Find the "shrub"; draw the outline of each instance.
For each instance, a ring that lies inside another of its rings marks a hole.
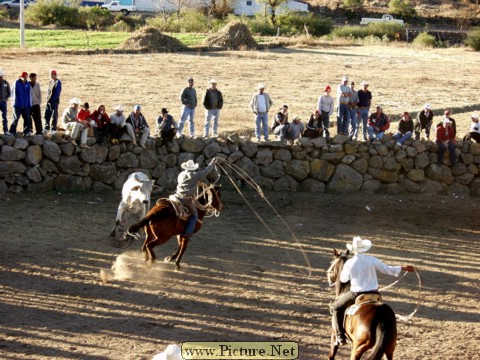
[[[363,0],[343,0],[343,4],[345,9],[353,11],[358,11],[363,8]]]
[[[85,25],[89,29],[102,29],[107,27],[113,24],[114,18],[112,14],[106,9],[102,9],[97,6],[92,7],[79,7],[79,14],[81,23]]]
[[[335,28],[332,33],[333,37],[353,38],[358,39],[373,36],[381,39],[385,38],[391,40],[395,38],[395,34],[402,31],[402,26],[399,24],[386,23],[380,22],[376,22],[364,27],[362,26],[340,27]]]
[[[299,35],[305,32],[305,26],[307,29],[309,34],[313,36],[322,36],[327,34],[331,32],[333,28],[332,22],[331,20],[321,16],[312,14],[304,15],[297,12],[290,12],[290,13],[279,15],[277,18],[277,23],[281,28],[282,33],[286,33],[294,35]]]
[[[421,32],[413,41],[413,45],[417,47],[426,47],[431,48],[438,47],[438,43],[433,35],[429,34],[426,32]]]
[[[250,29],[252,33],[259,35],[270,36],[275,36],[277,33],[277,27],[273,26],[270,22],[265,16],[261,15],[258,15],[254,17],[247,20],[247,24]]]
[[[163,32],[176,32],[178,33],[195,32],[205,33],[209,31],[212,26],[212,22],[209,22],[207,17],[203,13],[189,9],[176,14],[170,14],[166,13],[160,16],[153,18],[147,19],[146,23],[157,28]]]
[[[82,26],[78,8],[65,5],[63,0],[38,0],[27,8],[25,12],[25,16],[26,20],[34,24],[42,26],[53,24],[61,26],[76,27]]]
[[[396,16],[407,18],[415,17],[416,13],[416,12],[415,8],[411,5],[409,0],[391,0],[389,4],[389,12]]]
[[[480,28],[475,28],[475,29],[469,32],[465,41],[465,45],[472,47],[474,51],[480,51]]]

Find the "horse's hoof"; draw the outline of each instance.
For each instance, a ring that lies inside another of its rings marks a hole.
[[[168,256],[164,258],[164,262],[168,262],[167,263],[172,261],[172,256]]]
[[[175,263],[175,269],[176,271],[180,271],[181,270],[180,265],[181,264]]]

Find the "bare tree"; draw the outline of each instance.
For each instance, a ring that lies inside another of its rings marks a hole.
[[[270,9],[271,10],[270,15],[270,19],[273,25],[276,25],[276,12],[279,6],[288,1],[289,0],[258,0],[258,1],[266,4]]]

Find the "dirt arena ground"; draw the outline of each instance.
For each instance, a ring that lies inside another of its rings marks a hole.
[[[81,359],[92,360],[121,359],[150,359],[168,344],[188,341],[298,341],[301,360],[325,359],[328,351],[330,320],[328,304],[334,296],[326,281],[325,271],[331,259],[332,248],[343,249],[355,234],[371,239],[374,245],[370,252],[390,264],[412,264],[418,267],[422,282],[420,293],[416,275],[408,274],[395,287],[384,292],[384,299],[401,315],[410,314],[419,303],[419,310],[409,323],[399,323],[396,359],[479,359],[480,321],[479,252],[478,199],[471,198],[373,195],[285,194],[266,193],[267,197],[303,245],[312,266],[312,275],[308,277],[306,265],[298,246],[286,228],[256,193],[246,193],[247,198],[273,231],[264,228],[241,197],[233,192],[223,192],[225,208],[219,218],[207,218],[201,232],[195,236],[186,253],[181,271],[174,271],[173,265],[160,262],[149,268],[144,264],[139,242],[127,249],[112,248],[109,237],[120,195],[117,191],[108,193],[65,194],[61,193],[8,195],[0,197],[0,229],[2,250],[0,254],[0,359]],[[172,241],[155,250],[161,259],[175,250]],[[102,283],[100,276],[101,271],[111,274],[109,283]],[[338,359],[348,359],[348,346],[339,351]],[[383,276],[379,279],[383,287],[395,279]]]

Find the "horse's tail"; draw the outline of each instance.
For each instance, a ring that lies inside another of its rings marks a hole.
[[[157,201],[157,204],[147,213],[145,217],[138,222],[130,226],[126,232],[128,235],[133,236],[138,232],[151,221],[161,216],[163,211],[169,204],[170,203],[166,203]],[[158,200],[162,200],[164,199],[160,199]]]
[[[388,305],[384,304],[380,308],[379,306],[376,316],[379,320],[375,328],[375,344],[372,350],[371,354],[368,358],[368,360],[381,360],[386,352],[393,353],[395,348],[397,335],[396,320],[395,315],[392,309]]]

